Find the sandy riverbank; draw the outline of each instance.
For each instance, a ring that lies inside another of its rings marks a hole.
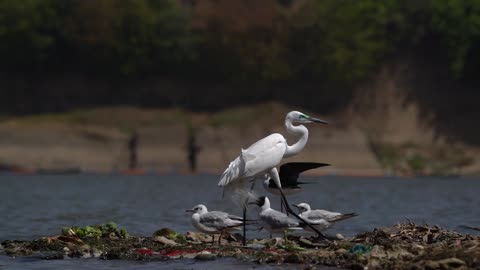
[[[192,113],[179,110],[151,110],[129,107],[100,108],[59,114],[9,118],[0,121],[0,164],[30,169],[63,170],[73,168],[86,171],[107,172],[126,169],[128,165],[128,152],[127,143],[131,133],[135,129],[139,138],[138,149],[139,167],[145,170],[186,172],[188,167],[187,158],[187,137],[194,132],[199,148],[198,161],[199,172],[221,173],[230,160],[239,154],[240,149],[273,132],[279,132],[286,135],[283,125],[285,113],[293,109],[276,103],[269,103],[248,107],[242,107],[215,113]],[[309,141],[304,151],[288,161],[306,161],[325,162],[333,165],[311,173],[350,175],[380,175],[389,174],[434,173],[474,174],[478,172],[479,162],[474,158],[479,150],[458,144],[452,145],[433,138],[427,129],[411,119],[415,113],[408,108],[397,123],[409,123],[400,127],[377,115],[368,117],[369,121],[360,121],[349,113],[318,116],[329,121],[330,125],[310,125]],[[435,166],[444,166],[443,171],[435,171]],[[295,138],[288,136],[288,141],[293,142]]]

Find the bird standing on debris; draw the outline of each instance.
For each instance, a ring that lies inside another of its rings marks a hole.
[[[317,229],[317,230],[321,231],[325,230],[329,228],[336,222],[357,216],[357,214],[353,213],[344,214],[320,209],[312,210],[309,204],[305,203],[301,203],[293,206],[299,209],[299,215],[311,225]],[[312,231],[310,227],[303,228],[308,231]]]
[[[270,202],[268,198],[263,195],[254,202],[250,202],[249,204],[255,204],[260,207],[259,214],[258,214],[260,225],[270,233],[284,233],[285,239],[286,241],[286,232],[296,230],[302,230],[299,222],[289,217],[285,214],[270,208]]]
[[[329,124],[327,122],[298,111],[292,111],[287,114],[285,120],[285,125],[287,132],[300,138],[294,145],[288,145],[286,140],[283,135],[276,133],[270,135],[256,142],[246,149],[242,149],[240,155],[231,162],[220,178],[218,185],[222,187],[229,187],[233,186],[234,191],[240,187],[236,184],[245,182],[243,180],[261,179],[264,180],[264,176],[268,175],[279,189],[283,201],[287,211],[299,219],[302,220],[289,206],[287,201],[283,193],[280,178],[276,167],[283,158],[287,158],[298,154],[305,146],[308,140],[308,129],[302,124],[313,123]],[[244,217],[246,206],[244,202]],[[301,124],[296,126],[293,124]],[[322,233],[318,232],[319,236]]]
[[[196,206],[191,209],[186,210],[186,212],[193,212],[192,219],[192,225],[200,232],[212,235],[212,244],[215,238],[214,234],[220,233],[220,238],[219,236],[218,242],[220,245],[221,238],[224,233],[233,230],[239,230],[243,223],[243,218],[237,216],[231,215],[225,212],[217,211],[211,211],[210,213],[205,205],[200,204]]]

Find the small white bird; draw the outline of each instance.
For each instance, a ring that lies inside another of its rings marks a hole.
[[[284,136],[278,133],[272,134],[256,142],[246,149],[242,149],[240,155],[231,162],[220,178],[218,186],[225,187],[245,180],[260,179],[264,180],[264,175],[268,174],[275,184],[280,190],[281,195],[287,209],[286,210],[297,218],[301,219],[289,206],[287,201],[281,189],[282,187],[279,175],[276,166],[280,163],[283,158],[287,158],[298,154],[305,146],[308,140],[308,129],[301,124],[314,123],[328,124],[327,122],[298,111],[291,111],[286,115],[285,122],[285,126],[288,132],[293,135],[300,138],[294,145],[288,145]],[[245,232],[244,234],[244,244],[245,242]],[[236,184],[234,188],[239,187]],[[300,124],[296,126],[293,124]],[[316,232],[320,235],[322,233]]]
[[[243,218],[237,216],[231,215],[225,212],[217,211],[211,211],[210,213],[205,205],[200,204],[190,209],[184,211],[189,212],[194,212],[191,218],[192,224],[197,230],[203,233],[210,234],[212,235],[212,244],[215,238],[214,234],[220,233],[220,238],[219,236],[218,242],[220,245],[221,238],[224,232],[235,230],[240,230],[239,226],[243,226]]]
[[[259,219],[260,225],[270,233],[286,233],[286,231],[298,230],[302,230],[299,222],[289,217],[285,214],[270,208],[270,202],[268,198],[264,196],[262,196],[254,202],[250,202],[249,204],[255,204],[260,207],[259,212]]]
[[[329,228],[336,222],[357,216],[357,214],[353,213],[344,214],[335,212],[331,212],[326,210],[316,209],[318,210],[312,210],[309,204],[305,203],[301,203],[293,206],[299,209],[299,215],[311,225],[313,225],[317,230],[321,231],[325,230]],[[303,228],[308,231],[313,231],[310,227]]]

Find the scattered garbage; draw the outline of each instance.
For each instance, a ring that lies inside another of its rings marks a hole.
[[[285,263],[298,264],[309,268],[319,265],[333,266],[348,269],[476,269],[480,268],[480,237],[462,234],[435,226],[418,225],[411,222],[384,228],[377,228],[370,232],[363,233],[353,237],[334,240],[322,240],[315,237],[310,237],[290,235],[287,242],[280,238],[268,239],[250,239],[245,247],[234,237],[225,237],[219,245],[216,241],[212,243],[211,236],[189,231],[185,236],[170,229],[162,229],[157,231],[150,237],[129,236],[127,232],[112,223],[91,226],[64,228],[62,234],[28,241],[7,240],[2,242],[0,252],[9,256],[35,256],[45,260],[58,260],[67,257],[88,258],[92,257],[108,260],[134,260],[161,261],[179,259],[191,259],[202,261],[228,257],[265,264],[281,264]]]

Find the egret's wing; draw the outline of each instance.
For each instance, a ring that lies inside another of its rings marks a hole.
[[[280,134],[276,133],[268,136],[258,141],[247,149],[242,151],[242,155],[254,158],[245,159],[245,177],[250,177],[258,175],[258,174],[277,166],[280,162],[286,150],[286,139]]]
[[[263,223],[267,224],[274,230],[291,229],[295,229],[299,228],[299,222],[289,217],[283,213],[277,211],[272,209],[270,209],[260,214],[260,219]]]
[[[298,184],[297,180],[298,180],[300,173],[312,169],[331,165],[325,163],[303,162],[292,162],[290,163],[286,163],[280,166],[279,176],[281,181],[282,186],[294,186]]]
[[[240,156],[231,162],[227,168],[223,173],[218,184],[218,186],[225,186],[234,181],[241,178],[244,173],[245,166],[245,162],[242,158],[242,156]]]
[[[276,133],[268,136],[256,142],[246,149],[242,149],[240,154],[236,159],[231,162],[220,178],[218,186],[225,186],[240,179],[249,178],[253,177],[269,169],[277,166],[280,162],[286,150],[286,139],[280,134]]]

